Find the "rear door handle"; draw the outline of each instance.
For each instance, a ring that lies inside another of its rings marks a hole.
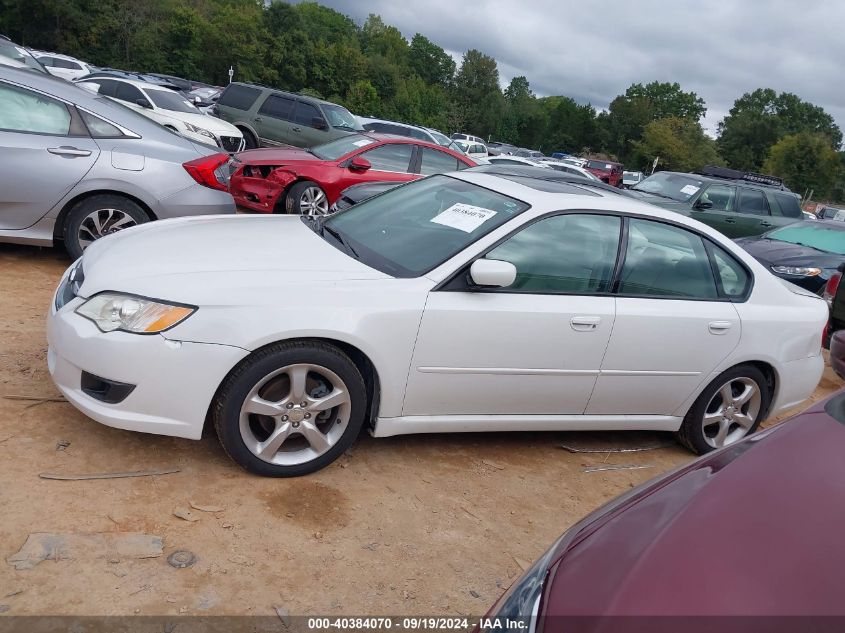
[[[258,117],[255,117],[253,120],[253,121],[258,123],[262,122],[262,118]]]
[[[294,126],[292,129],[293,131],[299,133],[301,132],[301,128],[299,127]]]
[[[709,323],[709,330],[711,334],[718,335],[722,335],[726,334],[733,324],[729,321],[714,321]]]
[[[763,227],[770,227],[774,226],[774,224],[767,222],[762,222],[759,224]]]
[[[597,316],[573,316],[570,321],[572,329],[579,331],[592,331],[596,330],[601,321],[601,317]]]
[[[730,224],[735,224],[736,222],[736,220],[731,218],[726,218],[725,217],[724,222]]]
[[[80,157],[87,157],[93,153],[89,150],[83,150],[73,147],[65,146],[54,148],[48,148],[47,151],[52,154],[61,156]]]

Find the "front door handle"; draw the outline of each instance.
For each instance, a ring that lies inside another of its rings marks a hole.
[[[573,316],[570,321],[572,329],[579,331],[592,331],[596,330],[601,321],[601,317],[597,316]]]
[[[736,222],[736,220],[732,218],[725,218],[724,221],[725,223],[730,224],[735,224]]]
[[[301,128],[296,126],[295,126],[291,128],[293,131],[299,133],[301,132]]]
[[[774,224],[767,222],[766,223],[765,221],[760,223],[760,226],[768,228],[774,226]]]
[[[259,123],[261,123],[263,121],[261,117],[254,117],[253,121]]]
[[[714,321],[710,322],[708,327],[711,334],[718,335],[722,335],[726,334],[733,324],[729,321]]]
[[[47,149],[48,152],[55,155],[75,157],[87,157],[93,153],[89,150],[83,150],[69,146],[60,146],[62,147],[50,148]]]

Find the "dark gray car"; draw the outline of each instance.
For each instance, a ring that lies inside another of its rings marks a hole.
[[[218,99],[215,109],[220,118],[238,127],[243,134],[247,150],[262,146],[287,145],[304,148],[319,145],[346,135],[363,131],[362,127],[355,116],[342,106],[306,95],[285,92],[264,86],[235,82],[228,85]]]
[[[50,75],[0,66],[0,241],[46,245],[62,240],[71,257],[78,257],[91,241],[120,229],[156,219],[209,214],[234,213],[234,202],[228,191],[228,155],[213,147],[194,143],[126,107]]]

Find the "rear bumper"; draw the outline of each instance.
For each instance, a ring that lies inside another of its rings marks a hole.
[[[172,195],[162,199],[156,210],[157,219],[165,219],[189,216],[226,214],[235,214],[235,204],[232,196],[227,192],[209,188],[198,184],[194,184]]]
[[[785,363],[779,368],[777,391],[776,396],[771,408],[769,415],[774,415],[799,404],[810,397],[818,385],[824,370],[824,358],[820,353],[819,355]]]

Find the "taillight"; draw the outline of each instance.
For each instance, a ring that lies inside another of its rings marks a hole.
[[[828,306],[832,308],[833,301],[838,289],[842,276],[842,272],[835,272],[828,281],[824,289],[822,296],[828,305]]]
[[[210,188],[228,192],[230,175],[230,156],[225,153],[220,153],[206,156],[182,164],[185,169],[197,183]]]

